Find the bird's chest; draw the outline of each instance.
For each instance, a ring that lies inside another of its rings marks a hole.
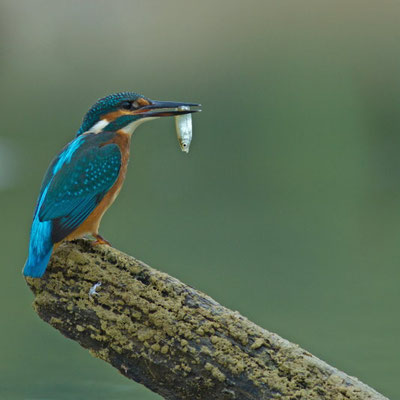
[[[117,180],[103,199],[99,206],[104,206],[104,213],[108,207],[112,204],[118,195],[123,185],[126,176],[127,168],[129,160],[130,146],[130,136],[122,133],[123,134],[117,134],[115,139],[112,141],[119,146],[121,153],[121,165],[119,174]]]
[[[112,204],[115,200],[119,193],[123,185],[125,178],[129,159],[130,141],[130,136],[123,134],[117,134],[115,138],[111,141],[118,145],[121,152],[121,165],[118,177],[114,184],[106,194],[98,205],[90,215],[87,220],[85,224],[84,230],[90,232],[97,232],[103,215]]]

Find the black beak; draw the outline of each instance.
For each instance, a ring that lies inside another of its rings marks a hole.
[[[151,101],[150,105],[143,107],[143,111],[138,110],[140,114],[144,117],[159,117],[180,115],[202,111],[197,107],[200,107],[200,104],[192,103],[177,102],[163,101]]]

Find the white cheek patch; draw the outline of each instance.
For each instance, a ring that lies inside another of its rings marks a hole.
[[[95,124],[89,129],[88,128],[88,132],[99,133],[109,124],[109,121],[106,119],[102,119]]]

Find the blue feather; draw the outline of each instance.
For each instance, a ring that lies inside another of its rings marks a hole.
[[[81,137],[78,137],[69,144],[61,153],[52,169],[54,176],[65,164],[70,162],[72,157],[74,154],[79,148],[83,143],[87,137],[83,136],[79,136]]]
[[[46,268],[52,252],[53,246],[51,238],[51,221],[40,222],[37,211],[42,204],[48,190],[48,185],[42,193],[39,199],[38,206],[35,213],[31,229],[31,238],[29,248],[29,256],[26,262],[23,272],[24,276],[39,277],[43,275]]]
[[[62,240],[79,227],[100,202],[108,191],[114,184],[118,176],[121,165],[121,154],[117,144],[106,144],[114,135],[114,133],[104,132],[99,134],[87,134],[78,137],[63,149],[50,166],[44,179],[34,215],[31,231],[29,250],[29,256],[24,268],[24,275],[34,277],[41,277],[44,273],[52,252],[54,244]]]

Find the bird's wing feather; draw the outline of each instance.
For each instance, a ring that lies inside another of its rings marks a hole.
[[[96,207],[117,179],[121,165],[121,154],[118,145],[112,143],[101,146],[97,144],[93,146],[84,145],[76,150],[64,165],[60,165],[51,181],[39,211],[39,221],[53,220],[57,232],[53,232],[53,238],[55,242],[61,240],[79,226]]]

